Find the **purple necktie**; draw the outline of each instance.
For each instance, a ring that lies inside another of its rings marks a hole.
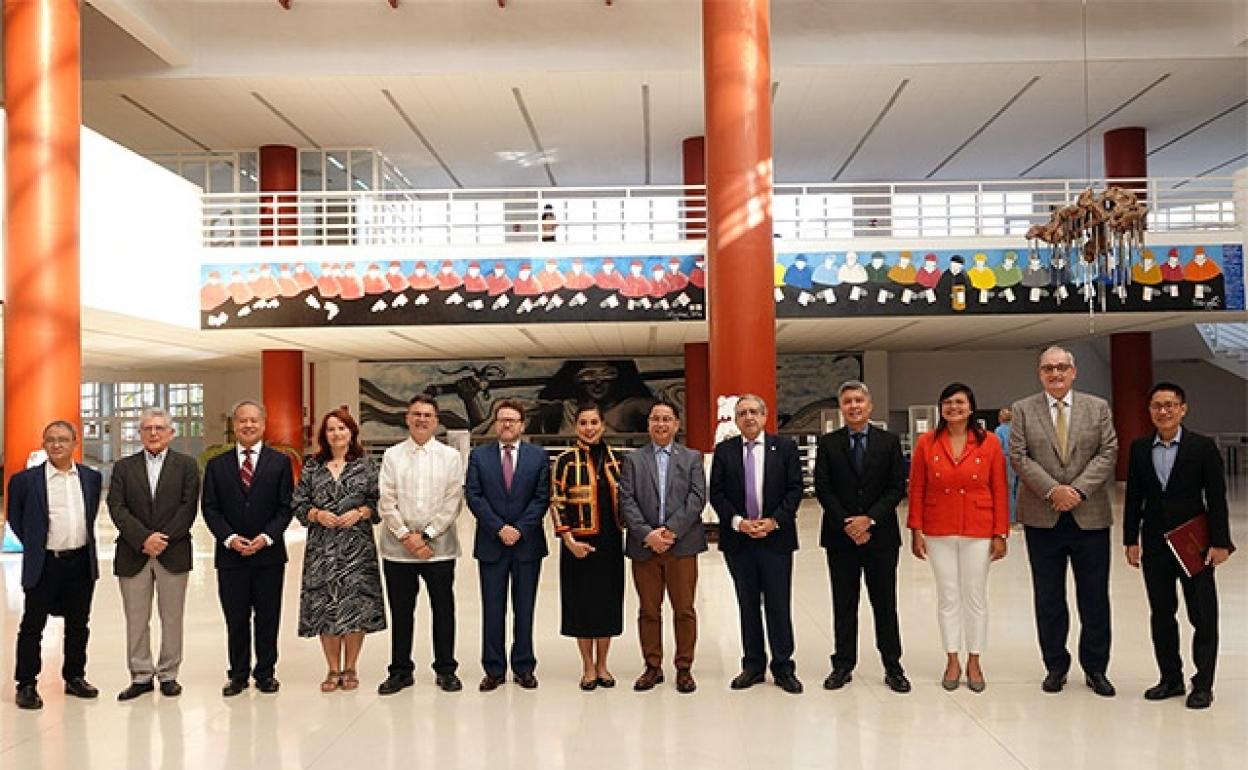
[[[506,491],[509,493],[511,490],[514,474],[513,446],[509,444],[503,447],[504,451],[503,466],[503,478]]]
[[[745,491],[747,519],[756,520],[760,518],[760,509],[757,491],[757,486],[753,453],[756,441],[747,441],[746,446]]]

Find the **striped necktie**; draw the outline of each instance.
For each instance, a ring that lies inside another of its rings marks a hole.
[[[249,492],[252,483],[254,472],[254,465],[252,459],[255,450],[248,448],[243,450],[244,459],[240,469],[240,473],[242,485],[245,492]]]

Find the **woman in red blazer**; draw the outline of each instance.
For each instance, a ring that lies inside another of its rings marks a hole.
[[[940,629],[948,660],[941,682],[945,690],[957,689],[961,675],[959,652],[967,650],[967,685],[973,692],[982,692],[986,686],[979,660],[987,633],[986,585],[989,563],[1006,556],[1009,527],[1009,492],[1003,455],[997,437],[971,421],[976,408],[974,394],[966,384],[952,383],[940,393],[940,419],[935,431],[921,435],[913,450],[910,476],[908,525],[912,533],[912,553],[919,559],[930,560],[938,588]]]

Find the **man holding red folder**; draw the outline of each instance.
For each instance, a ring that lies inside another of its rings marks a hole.
[[[1176,580],[1182,588],[1194,634],[1192,656],[1196,669],[1186,706],[1195,709],[1210,707],[1218,643],[1218,605],[1213,568],[1225,562],[1233,548],[1230,538],[1225,481],[1221,456],[1213,440],[1182,427],[1187,408],[1184,390],[1173,383],[1158,383],[1150,391],[1149,412],[1157,432],[1135,440],[1131,446],[1125,497],[1124,542],[1128,564],[1142,569],[1151,613],[1151,636],[1161,677],[1159,683],[1143,693],[1147,700],[1160,700],[1185,694],[1179,645]],[[1167,540],[1167,533],[1185,526],[1201,515],[1206,516],[1208,540],[1203,569],[1189,576]]]

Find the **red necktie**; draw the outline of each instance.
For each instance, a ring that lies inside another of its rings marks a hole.
[[[514,449],[513,445],[504,445],[503,472],[503,476],[505,488],[508,494],[511,490],[514,474],[514,463],[512,454]]]
[[[254,453],[254,449],[243,449],[244,459],[240,471],[242,485],[245,492],[249,492],[254,473],[254,466],[251,455]]]

